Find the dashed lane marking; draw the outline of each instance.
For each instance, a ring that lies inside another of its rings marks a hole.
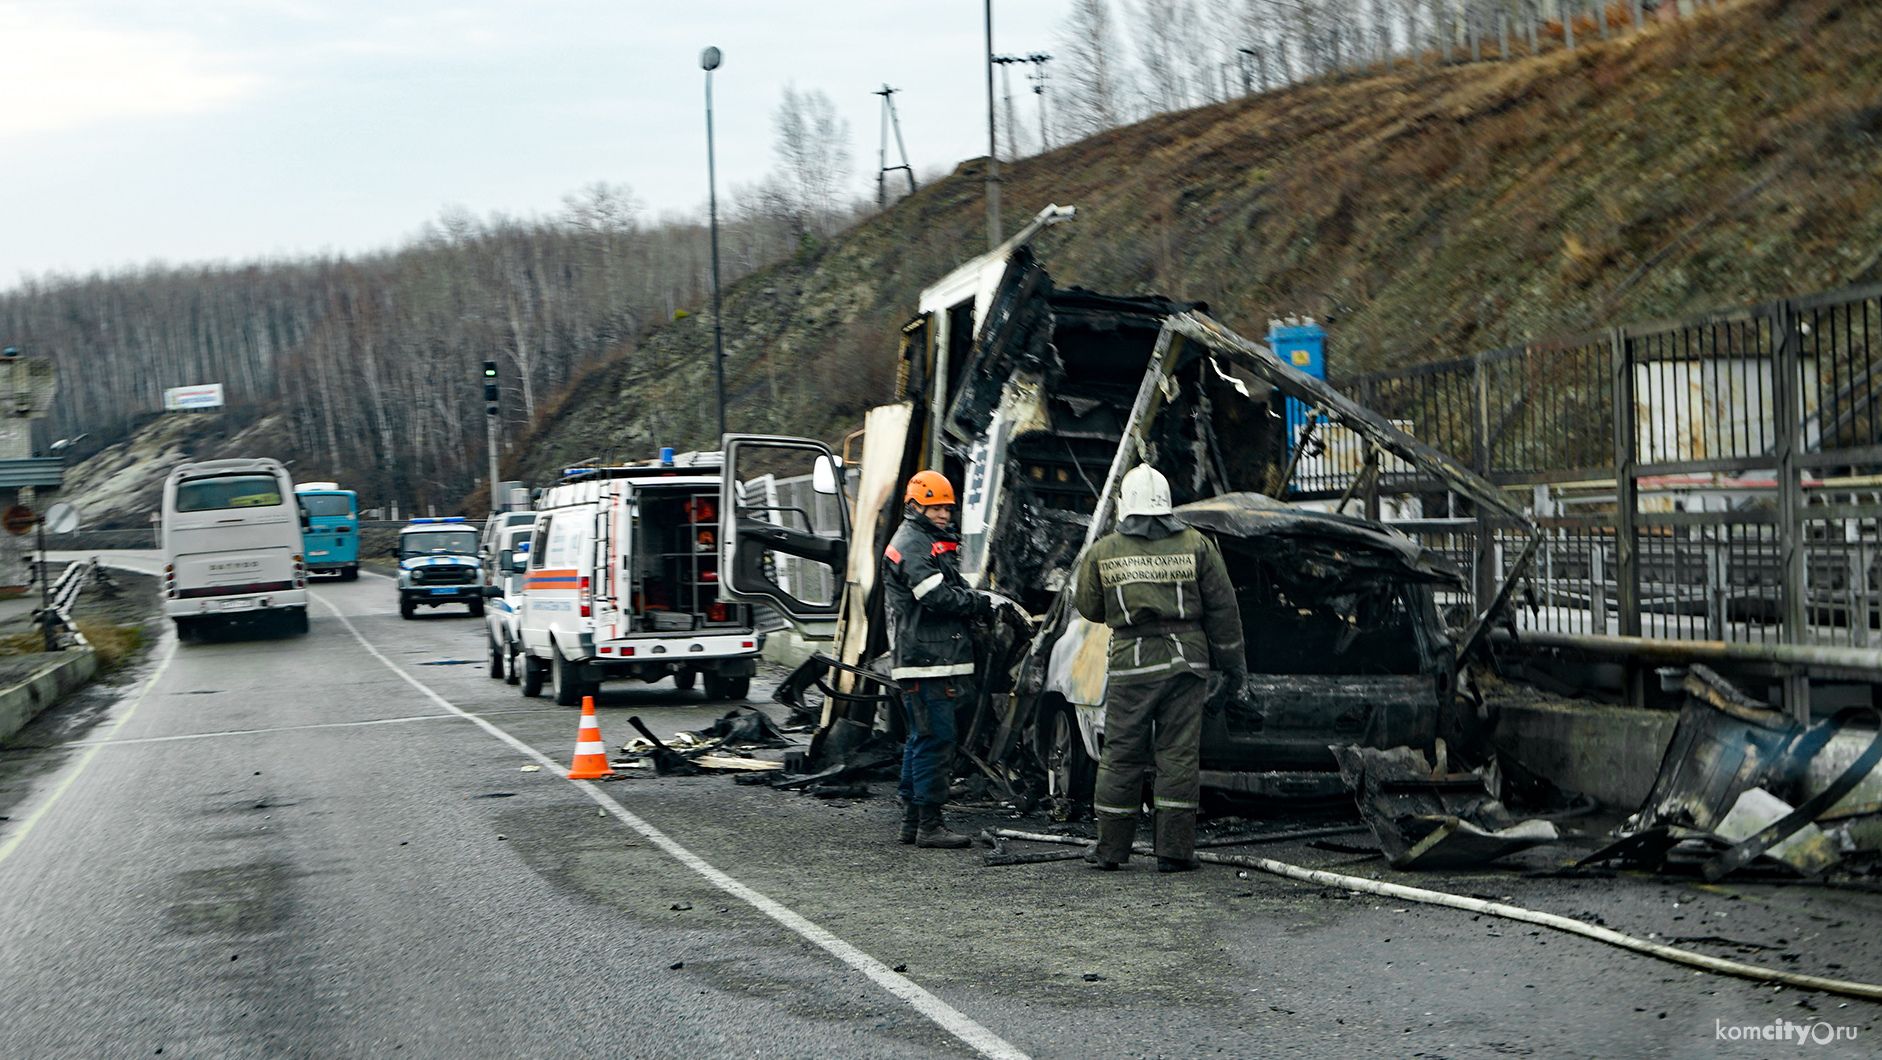
[[[615,818],[723,891],[746,902],[775,921],[849,965],[990,1060],[1030,1060],[1028,1055],[877,959],[703,860],[666,834],[645,821],[589,781],[569,781]],[[549,769],[561,770],[561,764],[476,714],[462,710],[397,665],[364,638],[338,606],[311,592],[310,597],[329,608],[366,651],[438,706],[477,725],[502,742]]]

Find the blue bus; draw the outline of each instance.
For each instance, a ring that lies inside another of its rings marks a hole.
[[[304,514],[303,531],[307,567],[312,574],[337,574],[341,581],[357,580],[359,567],[358,503],[355,492],[339,489],[336,482],[310,482],[295,485],[295,493]]]

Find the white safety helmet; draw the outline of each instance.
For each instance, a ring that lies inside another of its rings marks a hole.
[[[1135,467],[1124,476],[1120,488],[1119,517],[1168,515],[1172,513],[1170,489],[1166,478],[1154,468],[1146,464]]]

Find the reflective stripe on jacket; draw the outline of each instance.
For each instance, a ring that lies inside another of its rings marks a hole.
[[[891,676],[897,679],[920,679],[972,674],[974,670],[973,642],[968,634],[967,620],[987,607],[982,596],[967,586],[958,569],[958,536],[935,528],[919,510],[905,518],[884,554],[881,566],[892,656]]]
[[[1195,529],[1187,528],[1157,541],[1113,531],[1094,544],[1078,570],[1074,601],[1080,613],[1089,620],[1113,627],[1109,664],[1109,680],[1121,684],[1155,681],[1177,673],[1214,669],[1239,670],[1245,667],[1240,617],[1224,561],[1214,541]]]

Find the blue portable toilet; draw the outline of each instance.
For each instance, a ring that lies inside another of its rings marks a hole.
[[[1284,320],[1272,318],[1266,339],[1274,354],[1289,365],[1317,379],[1326,380],[1325,353],[1326,331],[1312,318],[1289,317]],[[1287,425],[1287,443],[1290,450],[1296,445],[1307,418],[1307,407],[1294,398],[1287,398],[1285,402]]]

